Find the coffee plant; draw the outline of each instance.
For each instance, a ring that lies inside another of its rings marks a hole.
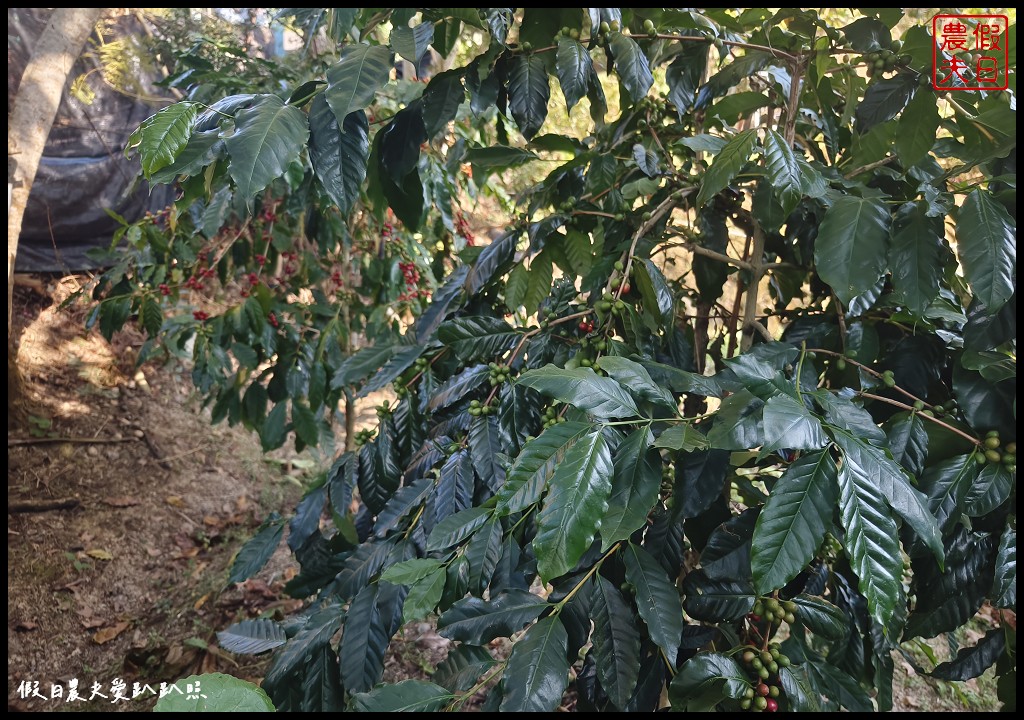
[[[893,706],[894,657],[941,681],[967,681],[995,665],[1001,702],[1015,708],[1015,72],[1006,91],[937,92],[931,85],[933,57],[951,59],[930,37],[930,18],[882,8],[859,11],[511,8],[357,9],[285,9],[282,17],[332,48],[285,72],[268,62],[266,83],[237,88],[194,69],[173,80],[190,95],[146,120],[131,144],[151,180],[180,183],[181,195],[164,219],[124,229],[130,249],[97,287],[99,324],[110,333],[134,315],[157,347],[188,353],[215,420],[242,421],[274,448],[292,431],[300,447],[321,440],[342,397],[392,388],[396,399],[304,496],[288,523],[288,543],[301,568],[285,590],[309,603],[293,618],[244,620],[219,636],[227,651],[275,652],[262,686],[280,710],[454,711],[485,693],[484,710],[552,711],[571,687],[578,710],[885,711]],[[406,622],[434,616],[451,650],[429,679],[380,685],[390,640]],[[469,242],[459,207],[486,194],[511,212],[506,229],[483,246]],[[283,537],[286,521],[273,516],[239,553],[229,579],[240,582],[260,569]],[[396,54],[416,67],[430,47],[449,67],[423,83],[392,80]],[[922,662],[907,648],[944,635],[951,659]],[[966,646],[961,629],[982,612],[990,630]],[[212,283],[221,286],[212,305],[193,310],[186,305]],[[361,349],[344,339],[357,331],[373,342]]]

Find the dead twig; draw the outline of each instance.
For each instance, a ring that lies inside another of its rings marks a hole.
[[[8,506],[8,514],[21,513],[31,513],[44,512],[58,510],[68,510],[77,508],[81,506],[81,502],[77,499],[71,498],[61,499],[37,501],[9,501]]]

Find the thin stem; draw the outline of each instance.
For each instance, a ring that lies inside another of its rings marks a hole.
[[[800,354],[797,368],[795,385],[798,399],[802,405],[804,401],[801,387],[802,381],[802,374],[805,358],[807,353],[806,342],[802,342]]]
[[[796,124],[799,113],[799,103],[802,77],[805,66],[804,56],[792,57],[792,68],[790,84],[790,92],[788,101],[784,135],[787,145],[792,146],[794,141]]]
[[[640,239],[649,233],[654,226],[659,222],[661,218],[670,213],[679,203],[683,199],[697,190],[692,187],[686,187],[675,191],[659,204],[651,214],[650,219],[642,223],[635,233],[628,251],[623,271],[623,278],[629,278],[631,269],[633,256]],[[624,281],[615,292],[615,300],[619,299],[626,284]]]
[[[742,330],[741,352],[748,352],[752,345],[755,317],[757,313],[759,286],[764,270],[763,258],[765,245],[765,236],[759,224],[754,220],[753,239],[750,258],[752,263],[751,272],[751,279],[748,286],[742,322]]]
[[[620,548],[621,542],[617,542],[610,548],[572,589],[564,598],[555,605],[553,612],[557,614],[575,595],[582,587],[600,568],[604,561]]]
[[[476,693],[500,673],[504,671],[508,661],[507,660],[498,664],[493,671],[464,693],[456,698],[448,705],[448,709],[452,710],[463,705],[468,700],[473,697]]]
[[[614,214],[601,211],[574,210],[572,213],[574,215],[588,215],[595,216],[604,217],[612,219],[616,219],[617,216]]]
[[[819,353],[844,358],[846,362],[855,366],[863,370],[874,377],[882,379],[884,374],[852,359],[841,353],[820,348],[811,348],[807,352]],[[894,386],[893,389],[915,402],[922,402],[926,408],[933,408],[934,407],[923,399],[916,396],[899,386]]]
[[[916,413],[921,417],[941,426],[977,446],[981,446],[982,441],[932,416],[921,413]],[[917,412],[913,406],[882,396],[871,393],[861,391],[857,393],[862,397],[883,402],[902,409],[913,412]]]
[[[895,156],[888,156],[882,159],[856,168],[844,174],[844,177],[849,179],[861,174],[884,166],[896,159]]]
[[[654,253],[661,252],[665,250],[673,248],[679,248],[687,250],[697,255],[728,264],[743,270],[752,271],[753,267],[749,262],[720,253],[692,242],[673,242],[661,245]]]
[[[736,41],[731,41],[722,39],[723,46],[735,47],[766,52],[776,57],[786,59],[791,61],[795,59],[793,55],[784,51],[767,46]],[[675,40],[685,42],[702,42],[708,44],[714,43],[714,39],[701,36],[688,36],[659,33],[653,37],[660,39]]]

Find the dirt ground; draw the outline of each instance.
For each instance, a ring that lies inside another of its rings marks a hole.
[[[85,331],[85,308],[58,309],[58,302],[75,288],[75,279],[43,279],[42,292],[18,288],[14,311],[29,405],[28,423],[8,430],[8,708],[15,711],[140,710],[152,707],[152,695],[132,700],[133,683],[155,687],[194,673],[219,671],[258,681],[265,660],[230,655],[216,648],[216,632],[243,618],[288,614],[300,605],[280,592],[295,568],[283,546],[259,576],[239,586],[225,587],[232,555],[271,510],[288,514],[318,462],[307,454],[299,458],[285,450],[265,457],[255,437],[245,429],[210,425],[194,395],[186,369],[176,364],[135,367],[134,356],[144,337],[128,331],[108,343],[95,332]],[[897,658],[897,711],[995,710],[992,672],[956,688],[914,675],[911,665]],[[413,623],[398,635],[386,660],[385,681],[425,677],[446,657],[448,644],[429,623]],[[374,423],[378,396],[362,404],[358,427]],[[84,701],[65,701],[73,679]],[[112,702],[123,680],[126,702]],[[50,697],[57,686],[64,697]]]

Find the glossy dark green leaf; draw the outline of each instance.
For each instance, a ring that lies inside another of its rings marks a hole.
[[[322,94],[314,98],[309,111],[310,136],[309,151],[311,164],[324,190],[343,214],[347,214],[358,199],[365,176],[369,152],[368,125],[365,113],[359,110],[344,118],[344,133],[340,128],[337,120]]]
[[[583,435],[566,453],[563,461],[557,465],[550,480],[550,488],[537,519],[537,533],[532,542],[538,561],[538,574],[546,582],[571,570],[591,545],[607,508],[613,470],[609,444],[599,428]]]
[[[905,412],[894,415],[886,422],[885,429],[888,439],[888,446],[894,460],[914,476],[918,476],[923,470],[928,451],[928,435],[924,426],[924,422],[917,413]]]
[[[615,69],[634,102],[646,97],[654,81],[647,57],[634,39],[614,30],[609,35],[609,49],[615,61]]]
[[[820,421],[808,410],[804,404],[787,395],[778,395],[768,399],[763,410],[763,423],[764,441],[761,454],[783,449],[815,450],[824,446],[828,440]]]
[[[484,527],[474,534],[465,548],[464,557],[469,566],[468,580],[470,592],[475,594],[482,593],[491,581],[502,554],[502,545],[503,529],[499,518],[492,518]]]
[[[935,93],[918,92],[905,108],[899,121],[895,144],[895,150],[903,166],[908,168],[925,159],[935,142],[940,121],[937,103],[938,98]]]
[[[874,712],[875,708],[867,694],[853,677],[823,660],[815,662],[808,662],[804,666],[813,687],[823,696],[834,703],[852,712]]]
[[[262,688],[250,682],[222,673],[204,673],[183,678],[168,686],[176,691],[170,690],[157,700],[153,712],[191,713],[196,712],[274,712],[276,707]],[[192,694],[188,689],[194,687],[202,690]]]
[[[569,662],[566,657],[568,638],[565,628],[557,616],[550,616],[534,624],[513,647],[503,678],[502,712],[551,712],[559,705],[568,683]]]
[[[928,217],[926,207],[918,203],[908,203],[901,206],[893,219],[889,252],[889,261],[894,289],[910,311],[920,314],[925,311],[938,294],[943,271],[942,223]]]
[[[1016,426],[1015,400],[1016,396],[1016,378],[995,382],[991,382],[978,372],[967,370],[958,364],[954,366],[953,389],[963,416],[972,427],[983,430],[999,430],[1006,436],[1014,435]]]
[[[260,437],[262,449],[266,451],[278,448],[283,444],[286,437],[287,404],[283,402],[277,402],[268,414],[260,430]]]
[[[384,541],[372,542],[365,542],[346,558],[342,570],[338,573],[333,586],[341,598],[347,601],[366,586],[372,577],[382,569],[393,547],[394,542],[389,539]]]
[[[626,602],[619,590],[606,578],[598,575],[592,585],[591,600],[591,615],[594,625],[591,639],[597,663],[597,675],[602,687],[617,707],[624,708],[632,695],[637,683],[640,666],[640,636],[631,607]]]
[[[585,435],[591,431],[592,426],[586,423],[566,422],[549,427],[539,436],[526,444],[508,472],[505,483],[498,494],[496,512],[501,516],[524,510],[539,500],[548,482],[571,448]]]
[[[349,114],[366,108],[373,100],[378,92],[388,81],[392,65],[390,50],[385,46],[373,46],[362,44],[353,44],[342,50],[339,61],[327,71],[328,86],[325,92],[326,99],[338,122],[342,124]]]
[[[755,586],[761,595],[784,586],[808,565],[820,546],[831,523],[838,496],[837,480],[838,470],[828,450],[804,455],[791,464],[784,474],[771,489],[768,500],[758,518],[752,543],[751,566]]]
[[[219,128],[202,132],[194,128],[188,143],[184,148],[179,151],[174,162],[152,173],[149,182],[153,184],[164,184],[174,182],[179,176],[188,177],[199,175],[204,168],[225,155],[225,146]]]
[[[406,597],[403,612],[403,622],[407,623],[424,618],[435,609],[440,601],[445,588],[446,578],[445,570],[438,570],[422,578],[409,586],[409,591]]]
[[[502,446],[498,422],[494,417],[478,416],[471,420],[468,436],[469,448],[474,469],[479,477],[492,492],[497,492],[504,484],[506,473],[500,454],[506,452],[507,448]]]
[[[642,548],[630,543],[622,550],[626,571],[626,579],[634,589],[637,608],[647,627],[650,638],[665,652],[666,657],[673,658],[680,644],[684,624],[679,593],[675,585],[666,574],[664,568],[648,553]]]
[[[1014,293],[1016,273],[1016,249],[1015,222],[1000,203],[984,190],[978,188],[971,192],[964,201],[957,214],[957,250],[967,280],[976,296],[980,298],[991,314],[998,311]]]
[[[394,26],[390,35],[389,42],[391,49],[400,56],[416,66],[433,41],[434,37],[434,24],[430,22],[423,22],[412,28],[402,25]]]
[[[382,389],[394,381],[411,366],[423,354],[424,345],[410,345],[394,349],[394,353],[384,364],[366,383],[360,390],[356,397],[364,397],[368,394]]]
[[[741,699],[747,689],[751,687],[751,682],[742,668],[733,658],[719,653],[699,653],[684,663],[680,671],[671,682],[669,689],[669,697],[674,710],[699,712],[710,711],[720,702],[727,699]]]
[[[896,525],[889,508],[878,500],[879,489],[873,483],[874,476],[869,469],[844,460],[838,475],[840,517],[846,532],[844,544],[851,566],[858,577],[860,591],[866,597],[869,614],[883,627],[890,628],[898,607],[904,602],[901,584],[903,565]]]
[[[475,175],[482,171],[484,177],[494,172],[500,172],[525,165],[540,158],[536,154],[525,149],[503,145],[494,145],[486,147],[474,147],[467,150],[466,160],[473,165]]]
[[[704,450],[685,454],[676,464],[676,488],[673,496],[676,509],[681,519],[694,518],[708,508],[720,494],[728,472],[730,453],[722,450]]]
[[[427,496],[433,484],[431,478],[421,478],[397,490],[378,515],[374,527],[374,534],[378,537],[383,537],[389,532],[397,528],[402,521],[421,505]]]
[[[654,447],[681,450],[688,452],[709,448],[708,439],[698,430],[688,423],[683,423],[671,427],[665,430],[654,443]]]
[[[760,508],[750,508],[727,519],[712,530],[708,536],[700,557],[702,568],[710,579],[719,581],[746,580],[751,579],[751,542]]]
[[[528,269],[528,280],[522,303],[528,315],[536,313],[539,306],[548,295],[551,289],[553,277],[553,265],[548,251],[543,251],[531,259]]]
[[[442,550],[459,543],[485,524],[492,515],[492,509],[481,507],[471,507],[463,510],[452,515],[435,525],[428,538],[427,543],[428,551]]]
[[[914,488],[907,476],[885,451],[844,432],[835,432],[834,439],[844,452],[843,465],[845,473],[856,475],[863,487],[870,487],[883,496],[889,505],[917,534],[920,540],[932,551],[941,568],[943,561],[944,553],[940,529],[942,525],[941,518],[937,518],[934,512],[934,506],[921,492]]]
[[[314,652],[305,669],[306,673],[302,681],[303,694],[302,703],[303,712],[326,712],[338,710],[344,706],[343,693],[340,678],[339,659],[337,653],[329,645],[320,648]]]
[[[200,105],[196,103],[187,101],[169,105],[147,119],[128,138],[126,154],[134,149],[139,153],[143,171],[148,179],[157,171],[172,164],[189,142]]]
[[[884,447],[889,443],[886,434],[875,422],[870,413],[860,406],[847,399],[825,389],[814,393],[814,397],[823,410],[827,423],[847,431],[853,436],[879,447]]]
[[[330,604],[314,612],[306,621],[297,632],[275,655],[271,666],[266,673],[264,681],[272,686],[280,682],[300,666],[315,651],[327,645],[340,627],[345,614],[337,604]]]
[[[780,668],[778,675],[788,708],[794,712],[821,712],[821,707],[819,701],[808,677],[806,668],[792,666]]]
[[[297,436],[308,446],[315,447],[319,441],[319,426],[315,415],[306,402],[297,398],[292,400],[291,407],[292,423]]]
[[[817,635],[828,640],[843,640],[849,633],[849,621],[844,611],[838,607],[818,596],[803,593],[792,598],[798,607],[797,616],[799,622]]]
[[[437,74],[431,80],[424,92],[423,119],[426,132],[429,138],[433,138],[443,131],[448,127],[448,123],[455,119],[459,108],[465,100],[466,92],[463,83],[463,70],[449,70]]]
[[[668,99],[676,109],[680,118],[692,108],[695,100],[696,91],[701,81],[707,65],[708,49],[700,43],[688,43],[681,43],[682,47],[680,53],[666,69],[666,79],[669,89]]]
[[[358,592],[350,604],[339,650],[341,675],[346,689],[351,692],[365,692],[374,686],[381,678],[384,668],[384,657],[390,638],[385,621],[377,605],[378,585],[369,585]]]
[[[242,582],[251,577],[265,565],[277,548],[283,536],[284,526],[283,520],[278,520],[267,525],[241,548],[233,561],[228,583]]]
[[[1015,475],[1006,465],[990,463],[983,467],[969,489],[964,502],[964,512],[971,517],[981,517],[991,512],[1003,504],[1010,495],[1015,479]]]
[[[928,638],[956,629],[972,618],[984,602],[993,582],[996,540],[992,535],[975,533],[959,527],[947,540],[946,563],[945,571],[940,573],[934,565],[924,567],[915,562],[914,587],[917,592],[915,606],[907,621],[904,638],[923,637]]]
[[[439,410],[455,403],[485,384],[489,373],[488,365],[478,364],[469,367],[450,378],[432,393],[427,404],[427,410],[432,411]]]
[[[742,389],[723,400],[713,426],[707,435],[709,442],[713,448],[728,450],[746,450],[761,446],[764,442],[764,435],[762,423],[762,413],[765,403],[746,389]]]
[[[815,243],[815,263],[819,277],[831,287],[842,302],[848,305],[854,298],[872,288],[885,269],[890,219],[889,211],[880,200],[843,196],[836,200],[823,219]]]
[[[601,367],[603,371],[625,388],[631,391],[638,397],[656,404],[672,412],[677,412],[677,403],[671,394],[653,380],[648,372],[641,364],[620,356],[608,356],[601,358]]]
[[[675,305],[675,298],[661,270],[650,259],[644,259],[634,265],[633,277],[644,300],[644,308],[648,313],[656,310],[661,321],[665,322],[673,317]]]
[[[724,620],[736,620],[749,613],[755,600],[753,586],[748,582],[711,580],[703,570],[690,572],[686,577],[683,586],[684,597],[683,606],[687,614],[695,619],[710,622],[720,622]]]
[[[998,658],[1002,655],[1006,645],[1006,631],[1002,628],[997,627],[989,630],[975,645],[960,649],[954,659],[940,664],[929,675],[940,680],[953,681],[965,681],[978,677],[994,664]]]
[[[235,116],[235,132],[226,138],[225,142],[230,159],[229,172],[238,190],[239,196],[248,202],[275,179],[283,175],[288,166],[297,158],[306,144],[310,132],[306,116],[301,110],[286,104],[274,94],[260,97],[251,107],[239,111]]]
[[[454,699],[454,695],[444,688],[424,680],[404,680],[394,684],[384,685],[365,693],[354,693],[351,700],[352,710],[359,712],[375,713],[396,712],[436,712],[443,708],[450,700]]]
[[[556,63],[555,61],[556,72],[565,100],[568,112],[585,96],[592,71],[592,62],[590,56],[585,47],[575,40],[561,35],[557,40]]]
[[[517,54],[510,63],[508,92],[509,96],[509,109],[519,128],[527,140],[531,139],[539,132],[547,115],[550,90],[546,64],[543,56],[536,54]]]
[[[591,369],[582,367],[572,369],[562,368],[549,364],[539,369],[528,371],[519,377],[517,384],[530,388],[585,411],[599,418],[632,417],[639,415],[639,411],[633,398],[614,380],[599,376]]]
[[[462,360],[497,356],[505,352],[521,334],[501,319],[484,316],[466,316],[452,319],[440,325],[437,332],[438,340],[451,347]]]
[[[437,667],[431,677],[434,682],[453,692],[465,692],[473,686],[481,675],[496,665],[496,661],[485,648],[467,644],[461,644],[450,648],[446,657]]]
[[[920,487],[927,496],[929,509],[937,519],[941,528],[945,531],[958,521],[965,506],[968,494],[975,482],[980,468],[972,453],[949,458],[927,468],[920,479]]]
[[[440,522],[457,512],[467,509],[472,505],[475,482],[469,451],[464,448],[452,454],[441,467],[433,496],[433,505],[436,522]]]
[[[289,531],[288,546],[293,552],[298,550],[310,536],[317,532],[322,513],[325,506],[327,489],[326,485],[321,485],[309,491],[297,506],[295,514],[289,524]]]
[[[395,351],[394,347],[386,345],[376,345],[363,348],[346,358],[334,375],[331,381],[331,388],[335,389],[353,385],[361,382],[377,371],[391,358]]]
[[[466,292],[472,295],[476,293],[485,285],[493,279],[497,271],[513,259],[515,248],[521,234],[517,229],[505,233],[492,241],[480,254],[468,274],[465,285]]]
[[[767,130],[765,136],[764,154],[767,177],[781,201],[783,213],[788,216],[799,202],[802,196],[802,173],[793,150],[781,135],[773,130]]]
[[[904,109],[917,90],[916,78],[909,74],[900,73],[891,78],[880,80],[869,85],[860,104],[856,108],[855,114],[857,131],[862,135],[867,134],[874,127],[892,119]]]
[[[697,207],[701,207],[728,186],[749,160],[757,144],[756,130],[746,130],[735,135],[715,157],[702,180],[701,187],[696,200]]]
[[[863,17],[842,28],[848,42],[853,49],[862,53],[889,49],[893,40],[888,25],[873,17]]]
[[[432,558],[415,558],[391,565],[382,573],[381,580],[395,584],[410,585],[438,571],[443,566],[439,560]]]
[[[653,436],[650,428],[642,428],[635,431],[619,444],[614,456],[609,506],[601,525],[602,548],[605,552],[616,542],[629,538],[634,532],[646,524],[648,515],[658,498],[661,482],[661,464],[656,452],[650,449]]]
[[[997,607],[1015,609],[1016,605],[1016,542],[1015,519],[1004,529],[999,544],[995,564],[995,577],[991,593],[992,601]]]
[[[475,645],[483,645],[498,637],[509,637],[534,620],[550,606],[543,599],[524,590],[510,589],[488,600],[472,597],[458,601],[438,618],[438,632],[446,638]]]
[[[268,619],[257,619],[240,621],[217,633],[218,644],[223,649],[229,652],[244,654],[257,654],[283,645],[287,640],[286,633],[279,623]]]
[[[668,365],[648,360],[641,360],[641,363],[656,382],[663,385],[676,392],[682,392],[709,397],[722,397],[725,393],[717,378],[697,374]]]

